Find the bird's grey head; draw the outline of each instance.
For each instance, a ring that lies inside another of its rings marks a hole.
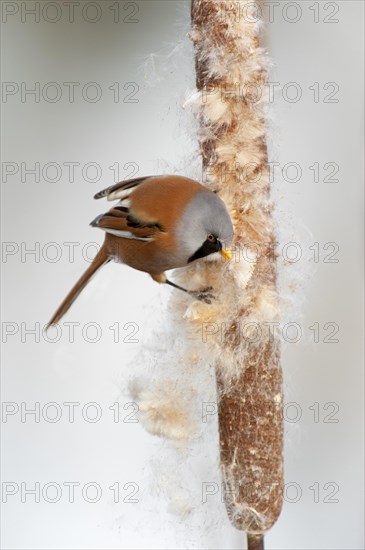
[[[233,228],[231,220],[226,207],[222,200],[215,193],[208,191],[201,191],[196,194],[187,205],[177,226],[175,236],[179,246],[180,261],[185,264],[225,249],[231,244],[233,237]]]

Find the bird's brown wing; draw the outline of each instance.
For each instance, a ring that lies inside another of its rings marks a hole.
[[[148,179],[155,176],[142,176],[144,177],[135,178],[122,181],[115,184],[106,188],[95,194],[94,199],[99,199],[105,197],[109,200],[114,200],[123,198],[130,193],[125,193],[125,191],[130,190],[134,188],[142,183]]]
[[[181,214],[182,209],[196,193],[205,189],[194,180],[174,175],[165,175],[163,176],[151,176],[129,180],[114,185],[95,195],[96,198],[105,197],[109,200],[120,200],[107,214],[97,217],[91,225],[100,227],[106,231],[125,238],[140,238],[145,237],[152,238],[162,236],[165,243],[168,237],[172,238],[173,229]]]
[[[162,226],[158,223],[139,220],[135,215],[131,214],[128,208],[119,204],[114,207],[104,214],[98,216],[91,222],[91,226],[100,228],[108,233],[124,238],[149,241],[153,239],[156,235],[158,233],[164,230]]]
[[[106,196],[108,200],[120,200],[111,210],[106,213],[97,217],[91,224],[94,227],[98,227],[107,232],[124,238],[150,240],[154,238],[157,233],[166,231],[164,226],[160,223],[155,214],[153,206],[154,198],[150,201],[150,212],[140,211],[137,200],[137,209],[134,208],[133,199],[134,193],[139,185],[152,178],[158,181],[159,176],[147,176],[136,178],[117,183],[97,193],[94,198],[98,199]],[[153,186],[154,194],[159,194],[158,187]]]

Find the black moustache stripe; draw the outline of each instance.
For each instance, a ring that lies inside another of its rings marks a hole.
[[[222,245],[220,241],[213,242],[208,240],[206,240],[203,244],[193,255],[189,257],[188,262],[189,263],[196,260],[207,256],[213,253],[219,252],[222,248]]]

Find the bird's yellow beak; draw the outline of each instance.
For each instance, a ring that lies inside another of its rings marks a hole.
[[[231,251],[222,249],[219,252],[224,259],[227,260],[231,260],[232,258],[232,253]]]

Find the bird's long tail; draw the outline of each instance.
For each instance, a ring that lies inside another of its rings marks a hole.
[[[46,330],[52,325],[58,323],[63,316],[65,314],[94,274],[106,263],[108,263],[111,259],[108,253],[105,244],[100,250],[91,264],[74,286],[63,301],[47,325]]]

